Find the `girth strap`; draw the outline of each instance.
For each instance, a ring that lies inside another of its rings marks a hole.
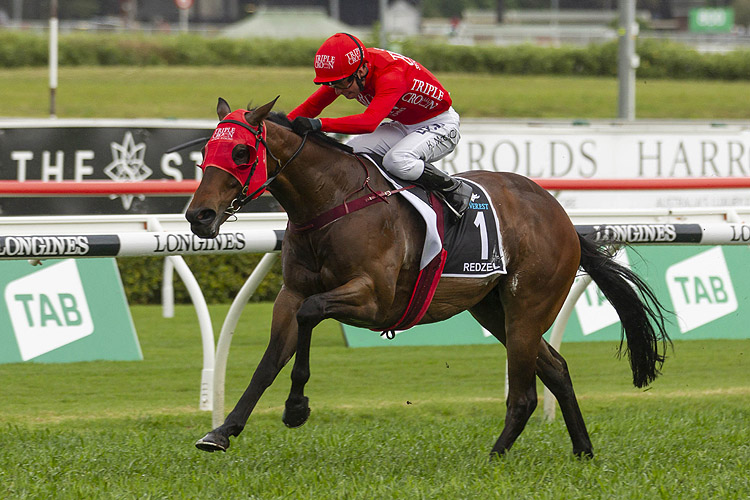
[[[395,324],[382,331],[381,335],[390,340],[395,338],[395,330],[406,330],[418,324],[426,313],[431,303],[440,280],[447,257],[447,251],[443,248],[418,275],[412,295],[402,316]],[[442,204],[432,191],[429,195],[431,205],[435,211],[437,228],[441,241],[444,241],[444,224]]]

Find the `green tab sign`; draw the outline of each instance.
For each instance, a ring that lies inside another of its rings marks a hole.
[[[646,280],[666,308],[674,312],[667,329],[672,339],[750,338],[746,325],[750,322],[750,309],[738,299],[750,296],[750,274],[747,270],[747,260],[750,256],[750,248],[742,246],[684,246],[662,247],[644,246],[636,249],[632,248],[618,254],[619,262],[629,265]],[[577,303],[566,329],[563,342],[590,340],[620,340],[620,325],[617,315],[596,286],[591,284]]]
[[[734,26],[734,10],[731,8],[694,8],[689,10],[689,31],[694,32],[729,33]]]
[[[3,291],[0,308],[0,363],[31,361],[48,362],[65,362],[99,360],[141,360],[142,354],[114,259],[46,260],[42,267],[33,267],[25,261],[12,261],[0,262],[0,287]]]

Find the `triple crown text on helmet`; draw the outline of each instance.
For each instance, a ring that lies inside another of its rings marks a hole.
[[[361,54],[360,53],[360,49],[359,47],[353,50],[352,50],[345,55],[346,58],[349,65],[353,65],[359,63],[360,61]]]
[[[335,61],[335,56],[321,54],[315,55],[315,69],[333,69]]]

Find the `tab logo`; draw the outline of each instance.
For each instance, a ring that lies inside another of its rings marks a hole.
[[[6,287],[4,297],[12,326],[23,361],[29,360],[90,335],[94,332],[94,326],[76,263],[72,258],[10,282]]]
[[[686,333],[699,327],[736,311],[738,307],[737,300],[724,255],[721,247],[716,247],[675,264],[668,268],[666,274],[666,280],[681,332]]]

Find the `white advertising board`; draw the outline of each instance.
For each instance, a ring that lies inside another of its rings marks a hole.
[[[509,171],[533,178],[579,179],[729,177],[750,177],[750,124],[721,124],[679,122],[587,123],[582,124],[545,122],[504,122],[463,120],[461,128],[461,141],[453,153],[439,162],[439,166],[450,173],[472,170]],[[589,208],[664,208],[750,205],[750,190],[736,189],[711,190],[631,191],[567,191],[554,193],[566,209]]]

